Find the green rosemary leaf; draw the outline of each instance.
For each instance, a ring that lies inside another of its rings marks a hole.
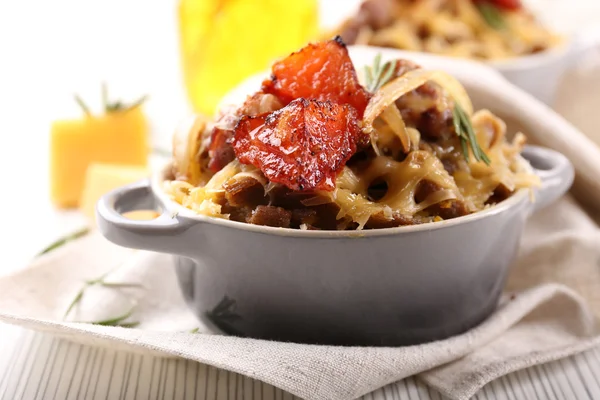
[[[84,281],[84,285],[76,295],[68,307],[63,317],[65,320],[76,305],[80,302],[83,297],[85,292],[90,286],[99,285],[109,288],[119,289],[120,288],[129,288],[146,289],[143,285],[136,283],[132,283],[106,282],[105,280],[107,276],[123,265],[123,263],[95,278]],[[87,322],[90,323],[105,325],[110,324],[114,322],[115,326],[130,327],[137,326],[138,322],[123,323],[123,321],[128,318],[122,316],[112,319],[96,322]],[[130,311],[129,315],[135,310],[135,304]]]
[[[463,138],[463,133],[461,127],[461,121],[460,116],[458,113],[457,107],[452,108],[453,118],[453,124],[455,131],[459,137]]]
[[[500,9],[488,1],[485,1],[478,4],[479,11],[486,22],[489,26],[497,30],[505,29],[506,25],[504,18]]]
[[[381,65],[381,53],[378,53],[375,57],[372,66],[365,66],[365,81],[367,90],[373,93],[389,82],[392,78],[397,65],[397,59],[391,62],[389,61]]]
[[[90,229],[86,227],[80,230],[59,239],[49,245],[36,255],[39,256],[48,253],[65,244],[71,241],[79,238],[84,236],[90,232]]]
[[[134,324],[139,324],[139,322],[135,322],[127,323],[123,322],[132,316],[136,308],[135,304],[134,306],[130,308],[127,312],[119,316],[112,318],[103,320],[86,322],[86,323],[105,326],[120,326]]]
[[[366,87],[368,88],[372,86],[373,84],[373,75],[371,69],[367,66],[365,66],[364,69],[365,79]]]
[[[126,110],[129,111],[134,109],[138,107],[147,101],[148,97],[149,96],[145,95],[141,97],[136,101],[130,105],[128,106]]]
[[[392,61],[394,62],[389,62],[384,65],[384,69],[380,75],[380,80],[381,84],[379,84],[379,87],[383,86],[386,83],[391,79],[393,75],[397,65],[397,60]]]
[[[469,162],[469,152],[468,148],[467,139],[461,136],[460,138],[460,142],[463,154],[467,163]]]
[[[85,291],[85,287],[79,291],[73,300],[68,307],[65,313],[64,312],[63,318],[66,318],[70,313],[75,306],[79,303],[83,296]]]
[[[192,329],[188,332],[191,333],[197,333],[199,332],[199,328],[197,327]]]
[[[464,111],[462,112],[463,116],[462,122],[463,130],[466,132],[468,140],[471,145],[472,151],[474,156],[477,161],[481,161],[482,158],[481,155],[483,152],[479,146],[477,140],[476,135],[473,128],[469,118]]]
[[[469,158],[469,154],[467,146],[467,142],[472,151],[474,158],[478,161],[482,161],[488,165],[490,164],[490,160],[480,147],[469,117],[462,108],[459,103],[455,101],[455,106],[453,110],[453,123],[457,134],[461,140],[461,145],[464,156],[468,163]]]
[[[134,328],[140,325],[140,322],[136,321],[132,322],[126,323],[121,323],[117,325],[114,326],[117,326],[127,328]]]
[[[110,282],[106,282],[102,281],[97,283],[101,285],[101,286],[109,288],[121,288],[126,289],[124,288],[142,289],[146,289],[146,287],[140,284],[134,283],[126,283]]]
[[[91,116],[91,112],[89,108],[81,98],[79,95],[75,94],[74,96],[75,100],[84,112],[86,115]]]
[[[374,59],[373,68],[375,75],[379,75],[381,66],[381,53],[378,53],[375,57]]]
[[[117,112],[124,111],[129,111],[134,109],[142,104],[147,100],[148,96],[144,95],[142,96],[134,102],[128,105],[120,100],[113,102],[108,101],[108,90],[106,85],[103,81],[102,86],[102,99],[105,113]]]
[[[124,109],[124,105],[121,101],[117,101],[113,103],[109,103],[106,108],[107,113],[108,112],[121,111]]]
[[[96,278],[84,281],[87,286],[92,285],[98,284],[104,282],[104,280],[107,276],[118,268],[118,266],[114,268],[113,268]]]

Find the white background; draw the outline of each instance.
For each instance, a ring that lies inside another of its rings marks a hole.
[[[180,78],[176,10],[176,0],[0,0],[0,157],[0,210],[2,214],[0,226],[2,258],[0,273],[25,265],[34,253],[58,235],[67,232],[83,222],[79,216],[55,212],[48,201],[48,137],[50,120],[79,115],[80,111],[72,100],[75,91],[97,107],[100,98],[100,81],[107,81],[115,96],[130,100],[144,93],[151,95],[146,109],[151,118],[153,138],[159,144],[168,146],[172,129],[179,118],[188,111]],[[600,2],[596,0],[529,0],[532,8],[561,31],[572,32],[600,23]],[[352,10],[358,0],[322,0],[324,24],[330,25]]]

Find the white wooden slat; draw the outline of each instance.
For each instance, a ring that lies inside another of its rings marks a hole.
[[[216,400],[297,400],[294,396],[271,386],[252,379],[187,360],[166,359],[81,345],[58,339],[51,336],[14,327],[4,330],[0,325],[0,399],[106,399],[133,400],[137,399]],[[496,380],[485,386],[473,399],[479,400],[594,399],[600,398],[600,351],[596,349],[575,356],[513,373]],[[365,396],[360,400],[448,400],[414,377],[387,386]]]
[[[559,399],[556,395],[555,390],[548,379],[544,369],[541,368],[541,366],[536,366],[529,369],[534,377],[533,379],[537,379],[535,377],[541,382],[544,388],[545,394],[547,399],[553,399],[557,400]]]

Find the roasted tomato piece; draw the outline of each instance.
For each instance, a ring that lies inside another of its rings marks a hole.
[[[209,156],[210,160],[208,165],[212,172],[217,172],[223,168],[236,157],[232,148],[233,130],[239,119],[243,115],[249,115],[253,116],[274,111],[284,107],[275,95],[258,92],[253,95],[248,97],[241,107],[227,110],[217,119],[217,123],[211,133],[211,140],[209,148]]]
[[[489,3],[496,6],[496,7],[507,10],[512,10],[510,11],[521,9],[522,5],[521,0],[474,0],[475,4]]]
[[[368,136],[362,132],[358,124],[356,109],[346,104],[338,104],[328,101],[307,100],[301,98],[293,101],[279,111],[254,117],[248,116],[242,117],[235,129],[233,144],[236,156],[240,162],[253,165],[260,169],[270,181],[282,184],[293,190],[311,190],[315,189],[331,191],[335,188],[335,179],[347,161],[356,151],[358,146],[364,146],[368,141]]]
[[[358,111],[358,116],[362,116],[370,97],[369,93],[359,83],[356,72],[345,45],[339,36],[332,40],[308,45],[273,65],[271,78],[263,82],[262,91],[273,94],[286,104],[297,98],[313,99],[351,105]]]

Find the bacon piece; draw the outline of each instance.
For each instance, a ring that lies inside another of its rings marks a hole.
[[[285,105],[298,98],[313,99],[351,105],[358,111],[358,115],[362,118],[363,113],[370,98],[370,94],[359,83],[356,72],[345,45],[339,36],[332,40],[308,45],[284,59],[275,63],[272,68],[272,75],[270,79],[263,82],[262,90],[266,93],[275,94]]]
[[[346,162],[355,152],[358,146],[366,145],[369,137],[363,133],[358,125],[356,111],[351,106],[300,98],[293,101],[282,109],[268,115],[264,114],[255,117],[247,116],[242,117],[236,126],[233,144],[236,156],[240,162],[253,165],[260,169],[270,181],[282,184],[293,190],[311,190],[316,189],[332,191],[335,187],[335,178]]]

